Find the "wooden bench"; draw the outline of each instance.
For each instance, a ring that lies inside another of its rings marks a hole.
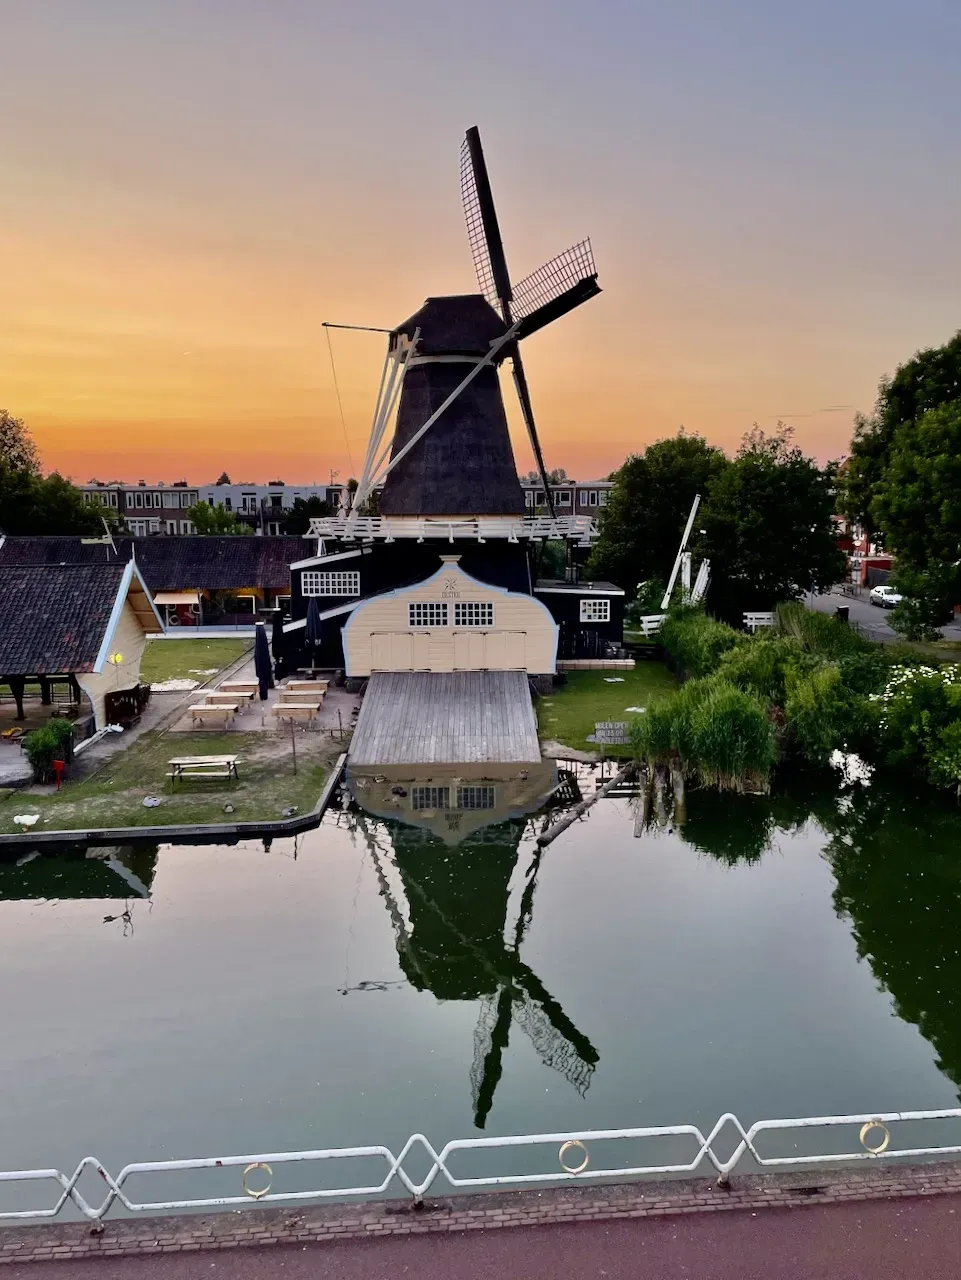
[[[225,693],[247,693],[252,696],[258,692],[260,683],[256,680],[237,680],[235,681],[223,681],[219,687],[219,691]]]
[[[236,704],[241,710],[245,710],[251,703],[254,696],[253,692],[235,691],[226,691],[219,690],[207,692],[205,696],[207,705],[223,705]]]
[[[167,761],[171,771],[166,775],[170,778],[172,789],[177,780],[195,778],[221,778],[238,780],[239,776],[237,768],[238,756],[234,755],[222,756],[193,756],[173,758]]]
[[[202,703],[193,705],[189,709],[190,716],[195,723],[207,719],[221,719],[225,727],[232,720],[238,709],[237,702],[216,704]]]
[[[273,714],[279,720],[285,719],[303,721],[313,721],[320,709],[321,702],[312,702],[289,703],[279,702],[273,707]]]
[[[289,680],[281,687],[284,692],[320,693],[325,694],[328,688],[329,680],[325,679],[318,679],[316,680]]]

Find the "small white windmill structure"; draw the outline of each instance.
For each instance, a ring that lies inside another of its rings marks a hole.
[[[662,613],[644,616],[640,620],[640,629],[645,638],[657,633],[663,624],[679,575],[681,582],[681,598],[683,603],[696,604],[704,599],[710,580],[710,561],[706,558],[701,562],[692,586],[692,554],[687,547],[701,500],[701,495],[696,493],[682,537],[666,590],[661,602]]]

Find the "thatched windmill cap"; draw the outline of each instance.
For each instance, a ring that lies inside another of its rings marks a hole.
[[[416,329],[420,328],[417,355],[463,354],[469,356],[484,356],[489,351],[491,344],[504,335],[507,327],[494,309],[481,294],[428,297],[423,306],[395,329],[392,334],[392,341],[401,336],[411,340]]]

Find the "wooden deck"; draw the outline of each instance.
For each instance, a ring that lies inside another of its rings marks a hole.
[[[350,765],[497,762],[537,763],[541,759],[536,722],[527,677],[522,670],[442,673],[412,672],[378,672],[371,675],[349,751]]]

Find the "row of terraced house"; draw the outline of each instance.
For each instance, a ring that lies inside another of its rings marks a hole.
[[[298,499],[318,498],[335,511],[347,501],[347,489],[337,484],[289,485],[281,482],[262,484],[226,484],[188,485],[186,481],[163,484],[104,482],[94,480],[80,487],[87,501],[97,501],[117,513],[127,531],[135,536],[192,534],[196,532],[188,514],[190,508],[200,502],[213,506],[222,506],[263,536],[282,536],[285,518]],[[610,479],[584,482],[566,481],[550,486],[556,512],[560,514],[583,514],[595,517],[606,504],[612,485]],[[544,485],[522,478],[526,507],[533,513],[547,509]]]

